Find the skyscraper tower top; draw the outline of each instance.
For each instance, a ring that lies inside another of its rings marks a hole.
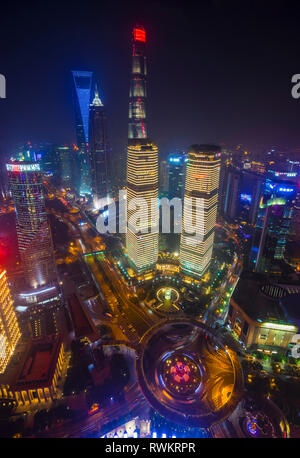
[[[94,98],[92,102],[91,106],[103,106],[103,104],[99,96],[97,85],[96,83],[95,88],[95,93]]]
[[[146,60],[145,53],[146,33],[144,28],[140,26],[133,27],[132,38],[132,66],[130,88],[129,113],[129,118],[128,139],[143,139],[147,138],[146,117],[146,109],[145,105],[146,101]]]

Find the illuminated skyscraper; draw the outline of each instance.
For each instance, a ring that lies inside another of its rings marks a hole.
[[[104,107],[99,97],[97,87],[95,91],[95,96],[91,105],[90,105],[89,146],[89,160],[91,176],[91,187],[95,206],[98,207],[105,205],[107,202],[107,195],[109,190],[108,175],[108,150],[107,127],[107,121]]]
[[[21,162],[14,162],[6,165],[9,178],[10,187],[16,210],[16,217],[17,233],[19,250],[24,269],[24,273],[27,285],[32,288],[36,288],[44,285],[56,279],[56,270],[51,237],[50,231],[48,223],[43,192],[43,182],[39,163]]]
[[[57,319],[57,311],[61,308],[62,296],[58,281],[51,234],[47,218],[43,188],[43,181],[39,163],[23,162],[14,162],[6,165],[8,173],[10,187],[16,210],[16,222],[18,245],[24,273],[24,283],[21,294],[18,295],[17,311],[22,311],[22,316],[19,323],[25,323],[26,328],[30,322],[32,335],[37,336],[58,332]]]
[[[267,178],[265,182],[263,193],[260,203],[251,255],[251,261],[256,272],[271,272],[277,260],[283,259],[288,235],[290,230],[290,224],[296,199],[297,181],[297,173],[295,172],[272,170],[268,170]]]
[[[126,245],[128,257],[137,271],[149,269],[154,266],[158,255],[158,171],[158,147],[150,140],[144,140],[131,140],[128,146],[127,161],[127,220],[128,224],[126,236]],[[139,218],[135,223],[131,220],[138,209],[139,213]],[[142,199],[147,206],[143,206],[136,200],[136,207],[133,199]]]
[[[89,194],[91,191],[91,186],[89,173],[88,154],[89,132],[89,121],[90,105],[92,101],[93,93],[93,73],[88,71],[72,71],[75,91],[75,112],[76,132],[78,152],[78,165],[80,169],[80,185],[79,192],[82,194]]]
[[[169,171],[169,196],[168,196],[170,200],[175,197],[179,198],[183,198],[184,186],[185,169],[186,161],[187,157],[185,153],[178,153],[176,154],[170,154],[168,159]]]
[[[220,148],[218,146],[206,145],[193,145],[190,149],[187,162],[182,229],[180,245],[180,262],[181,270],[188,275],[199,277],[208,269],[212,255],[213,245],[218,203],[218,193],[221,156]],[[185,227],[188,223],[188,221],[197,226],[197,232],[192,233],[190,227]],[[196,222],[196,207],[198,207],[198,211],[199,217]]]
[[[57,149],[59,155],[60,161],[60,175],[64,185],[70,185],[71,183],[72,178],[71,157],[71,152],[69,146],[58,146]]]
[[[40,157],[41,165],[41,171],[45,174],[58,178],[60,175],[60,166],[61,162],[58,148],[54,144],[50,143],[41,143],[38,147],[38,157]],[[22,160],[36,162],[37,158],[33,157],[29,157]],[[16,159],[19,160],[21,159]]]
[[[147,139],[145,104],[145,79],[146,71],[144,51],[146,36],[145,30],[141,27],[135,27],[133,31],[133,59],[132,76],[130,90],[129,115],[129,136],[127,156],[127,220],[126,247],[128,256],[133,266],[137,272],[153,268],[158,257],[158,222],[159,218],[158,207],[158,148],[151,140]],[[139,217],[138,221],[132,221],[136,210],[139,210]],[[143,199],[144,205],[134,201],[133,199]]]
[[[18,341],[21,335],[15,313],[6,275],[6,271],[0,267],[0,374],[3,374],[13,354]]]

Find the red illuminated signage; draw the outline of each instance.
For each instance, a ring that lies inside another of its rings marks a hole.
[[[137,28],[134,28],[133,32],[134,40],[137,41],[146,42],[146,34],[145,30]]]

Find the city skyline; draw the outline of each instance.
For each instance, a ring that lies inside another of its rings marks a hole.
[[[73,33],[72,38],[75,42],[64,42],[64,48],[57,53],[55,70],[50,68],[37,47],[28,48],[32,44],[30,32],[23,44],[24,58],[40,59],[40,66],[17,77],[9,60],[13,56],[17,57],[14,45],[10,41],[6,50],[8,54],[1,70],[7,81],[7,99],[1,100],[0,111],[1,123],[9,134],[0,142],[1,155],[10,153],[17,144],[29,139],[36,143],[43,140],[60,143],[73,143],[75,136],[71,109],[70,72],[74,67],[94,72],[101,81],[101,94],[109,116],[108,128],[113,150],[117,153],[126,146],[126,120],[127,102],[125,91],[129,81],[128,43],[124,39],[128,32],[124,24],[127,16],[130,24],[141,16],[151,32],[151,41],[147,44],[150,61],[156,60],[157,66],[151,68],[148,87],[151,99],[149,106],[149,125],[161,152],[166,153],[179,149],[185,149],[200,137],[200,142],[232,145],[242,143],[248,148],[259,151],[277,144],[281,148],[291,148],[299,146],[298,123],[300,104],[291,95],[291,78],[297,72],[295,26],[299,9],[282,14],[277,2],[273,2],[272,17],[268,16],[267,6],[260,6],[255,1],[251,14],[243,14],[238,7],[224,11],[222,4],[211,4],[195,6],[189,11],[184,6],[152,5],[152,10],[132,2],[126,10],[122,5],[117,13],[108,7],[103,7],[103,20],[113,18],[110,26],[103,26],[100,33],[93,20],[88,23],[93,35],[88,38],[92,46],[87,46],[86,40]],[[55,48],[62,36],[62,23],[52,16],[53,31],[59,32],[56,39],[49,28],[44,33],[46,48]],[[199,36],[188,45],[188,31],[193,25],[194,17],[202,14],[207,21]],[[18,114],[11,111],[16,99],[23,101]],[[43,17],[38,6],[31,20]],[[88,27],[87,21],[92,10],[88,10],[83,19],[83,26]],[[76,60],[71,48],[74,44],[80,52]],[[70,15],[75,19],[79,13],[76,5]],[[167,54],[159,46],[160,40],[165,43]],[[206,30],[215,23],[213,36]],[[19,115],[27,119],[20,126]],[[186,124],[183,133],[180,127],[184,119]],[[163,122],[165,126],[164,133],[158,128]],[[228,30],[226,21],[236,27]],[[18,13],[14,12],[14,20],[19,22]],[[66,11],[62,5],[62,18]],[[286,28],[290,33],[281,34]],[[28,96],[33,101],[29,105]],[[45,113],[45,103],[49,108]],[[248,13],[250,6],[245,4]],[[162,24],[168,26],[162,30]]]
[[[31,34],[30,21],[42,16],[37,5],[27,26],[29,31],[17,48],[37,54],[40,46],[44,56],[28,63],[28,71],[18,89],[35,76],[35,84],[27,87],[26,96],[32,95],[31,105],[0,96],[8,115],[3,131],[4,145],[9,144],[13,130],[15,146],[2,155],[0,150],[0,438],[101,438],[100,450],[140,453],[148,449],[139,442],[118,445],[119,438],[150,439],[150,451],[177,452],[206,438],[300,438],[300,145],[293,117],[297,111],[297,90],[285,84],[287,76],[295,62],[292,43],[300,12],[282,8],[280,0],[273,0],[271,15],[267,3],[246,0],[237,6],[234,1],[207,0],[192,6],[159,1],[122,3],[115,1],[103,7],[95,2],[50,10],[45,5],[46,20]],[[297,85],[298,74],[293,70],[293,83]],[[25,131],[31,139],[19,141]],[[17,11],[16,38],[20,33]],[[11,54],[11,71],[17,63]],[[276,69],[271,85],[268,75]],[[11,102],[15,109],[11,126]],[[289,24],[289,36],[282,34]],[[69,22],[63,22],[68,11]]]

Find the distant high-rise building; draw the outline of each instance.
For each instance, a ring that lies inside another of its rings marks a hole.
[[[25,162],[13,162],[6,165],[8,173],[10,187],[16,211],[16,222],[18,245],[23,268],[25,281],[21,292],[18,297],[18,310],[23,312],[21,320],[27,326],[30,322],[33,337],[56,331],[56,311],[60,309],[62,304],[62,297],[58,281],[50,228],[48,223],[43,190],[43,180],[39,163]]]
[[[292,177],[290,172],[286,172],[275,170],[269,170],[265,183],[262,197],[260,203],[251,255],[251,261],[256,272],[268,272],[272,271],[272,265],[278,260],[283,259],[287,239],[290,229],[290,224],[296,197],[296,173]]]
[[[66,185],[70,185],[72,180],[71,154],[70,147],[68,146],[59,146],[58,145],[57,150],[59,154],[61,167],[60,168],[60,173],[62,182]]]
[[[225,199],[224,204],[223,213],[227,218],[232,219],[236,218],[238,214],[239,206],[239,202],[241,187],[241,181],[242,177],[241,172],[238,168],[231,167],[227,172],[225,194]]]
[[[88,154],[89,132],[89,122],[90,106],[94,93],[94,85],[93,72],[87,71],[72,71],[75,93],[75,111],[76,133],[78,152],[78,164],[80,171],[80,187],[78,191],[82,194],[91,194],[91,185],[89,171]]]
[[[107,126],[107,121],[104,107],[99,97],[97,87],[95,91],[95,96],[91,105],[90,106],[90,121],[89,139],[90,137],[89,146],[89,161],[91,176],[91,186],[94,202],[96,207],[104,206],[107,202],[107,197],[109,190],[108,161],[108,149]]]
[[[59,178],[61,171],[61,161],[60,154],[58,148],[54,144],[50,143],[41,143],[37,149],[37,153],[40,159],[41,167],[41,171],[45,174]],[[27,160],[36,162],[36,159],[32,158],[30,159],[25,159]]]
[[[189,150],[186,173],[183,216],[183,220],[180,247],[180,264],[182,272],[195,277],[201,277],[205,272],[209,266],[211,260],[213,248],[215,227],[217,214],[218,200],[219,176],[220,172],[221,156],[220,147],[211,145],[193,145]],[[185,223],[189,214],[193,224],[196,225],[196,205],[199,209],[200,222],[197,222],[197,232],[191,233],[186,230]]]
[[[158,206],[158,148],[151,140],[147,139],[145,104],[145,77],[146,73],[144,49],[146,38],[145,30],[141,27],[134,27],[133,32],[133,51],[132,60],[133,64],[130,90],[129,127],[129,135],[127,157],[127,221],[126,246],[128,257],[136,271],[140,272],[154,267],[158,254],[159,219]],[[143,216],[133,223],[132,218],[135,211],[134,199],[143,199],[148,208],[142,207]]]
[[[4,163],[0,162],[0,201],[4,199],[6,195],[7,191],[7,185],[5,165]]]
[[[164,160],[159,162],[159,193],[160,197],[168,197],[169,195],[169,165],[167,161]]]
[[[172,199],[175,197],[179,198],[183,198],[184,190],[185,167],[186,163],[187,155],[184,153],[173,154],[169,155],[168,161],[169,169],[169,194],[167,198]]]
[[[16,346],[21,335],[12,300],[7,279],[6,272],[1,266],[0,268],[0,374],[3,374],[14,352]]]
[[[296,191],[295,202],[293,208],[293,210],[291,222],[290,235],[292,240],[300,242],[300,183],[298,183],[297,192]]]
[[[224,208],[226,195],[226,191],[228,176],[232,162],[232,153],[226,149],[222,147],[221,163],[219,183],[219,188],[218,195],[219,193],[218,202],[218,212],[220,215],[224,215]]]
[[[241,179],[239,199],[238,217],[243,221],[250,223],[252,225],[256,223],[259,205],[263,192],[264,181],[264,177],[257,173],[254,173],[251,171],[242,170],[241,175]]]

